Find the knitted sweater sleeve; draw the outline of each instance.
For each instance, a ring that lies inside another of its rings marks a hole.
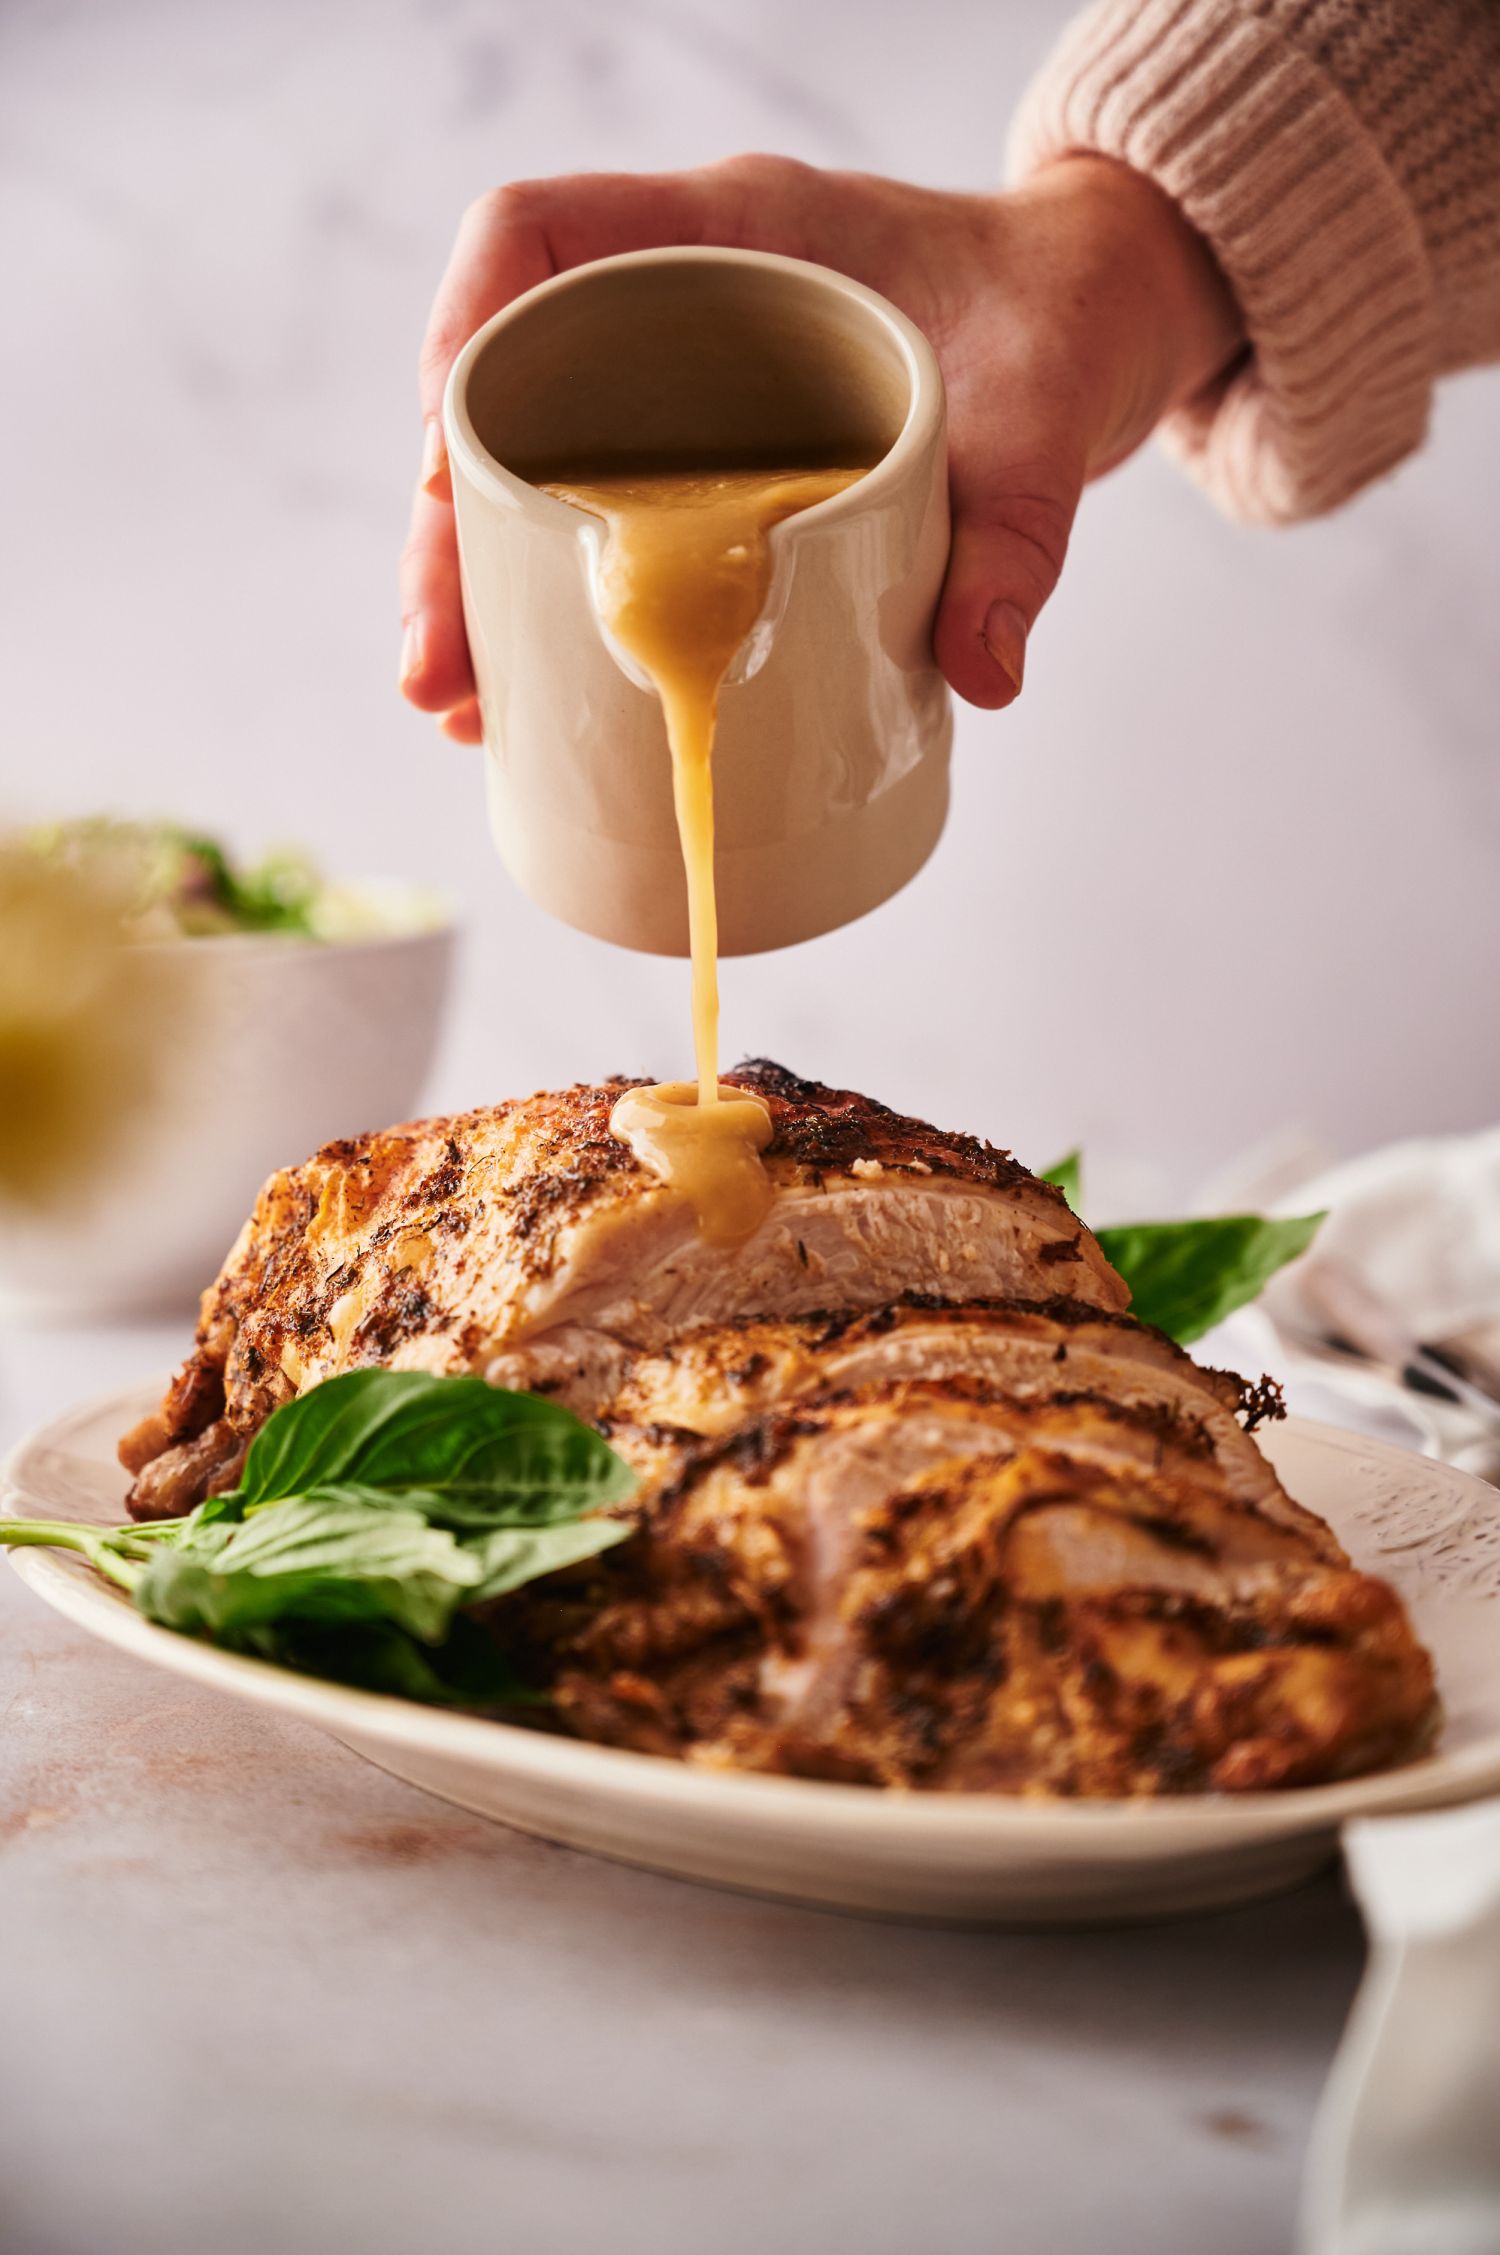
[[[1332,509],[1410,454],[1424,434],[1436,376],[1500,354],[1500,0],[1101,0],[1073,24],[1023,101],[1011,134],[1010,172],[1020,179],[1067,151],[1094,150],[1144,171],[1171,195],[1211,245],[1240,303],[1250,349],[1219,383],[1168,419],[1164,439],[1226,511],[1249,522],[1281,523]]]

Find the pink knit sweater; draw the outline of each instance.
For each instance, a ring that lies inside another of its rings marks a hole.
[[[1226,510],[1247,521],[1282,522],[1334,508],[1421,443],[1437,375],[1500,355],[1500,0],[1102,0],[1072,25],[1026,98],[1012,130],[1011,173],[1021,178],[1065,151],[1089,149],[1126,161],[1166,189],[1211,244],[1240,302],[1251,351],[1216,387],[1169,420],[1166,441]]]

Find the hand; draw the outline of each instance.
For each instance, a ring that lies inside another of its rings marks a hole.
[[[467,211],[431,315],[419,366],[425,454],[402,571],[402,691],[458,741],[479,742],[481,729],[462,616],[454,520],[441,420],[443,384],[462,345],[492,314],[553,273],[623,250],[687,243],[749,247],[816,260],[874,287],[912,317],[934,344],[949,396],[953,547],[934,632],[935,655],[954,690],[977,706],[1004,707],[1021,691],[1028,633],[1058,578],[1081,488],[1141,445],[1165,413],[1214,381],[1242,348],[1237,306],[1207,247],[1161,190],[1113,160],[1078,154],[1059,160],[1019,191],[985,196],[931,191],[871,176],[831,173],[773,157],[744,157],[676,176],[584,175],[499,188]]]

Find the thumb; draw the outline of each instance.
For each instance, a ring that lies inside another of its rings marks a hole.
[[[956,443],[950,474],[954,526],[950,559],[934,631],[934,650],[939,666],[957,694],[974,705],[993,710],[1010,704],[1022,690],[1029,632],[1059,577],[1084,477],[1083,467],[1050,457],[979,462],[967,458]]]

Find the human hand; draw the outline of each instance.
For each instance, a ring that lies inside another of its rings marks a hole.
[[[483,196],[465,215],[430,318],[419,367],[425,453],[402,570],[402,692],[458,741],[480,741],[480,718],[464,629],[454,517],[441,418],[443,388],[456,354],[488,317],[552,274],[619,251],[682,244],[737,246],[793,255],[838,269],[882,292],[925,331],[941,364],[948,395],[953,547],[933,634],[936,659],[957,694],[982,707],[1004,707],[1021,691],[1028,633],[1058,578],[1082,485],[1127,458],[1164,415],[1217,377],[1242,347],[1238,308],[1207,247],[1166,196],[1144,177],[1108,159],[1083,154],[1060,159],[1019,190],[991,196],[949,193],[767,157],[744,157],[673,176],[585,175],[512,185]]]

